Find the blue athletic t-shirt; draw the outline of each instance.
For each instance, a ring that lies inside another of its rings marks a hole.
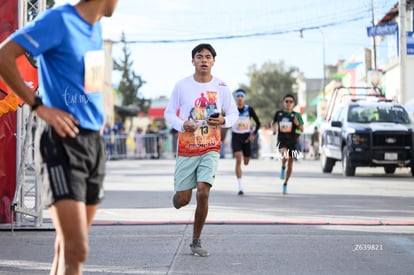
[[[100,130],[104,119],[103,89],[104,85],[104,64],[105,58],[103,48],[102,32],[100,21],[93,25],[81,18],[74,6],[67,4],[46,11],[23,28],[12,35],[11,39],[23,47],[31,54],[38,57],[40,95],[45,105],[57,108],[70,113],[79,120],[81,129]]]

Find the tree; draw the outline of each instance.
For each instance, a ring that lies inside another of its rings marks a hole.
[[[120,60],[114,60],[114,70],[121,72],[121,78],[118,89],[122,97],[122,106],[138,110],[142,112],[147,112],[147,110],[150,106],[151,101],[140,96],[139,90],[145,82],[144,80],[131,69],[133,65],[133,61],[131,58],[131,53],[128,47],[125,35],[123,32],[121,36],[122,50],[122,56]],[[125,115],[121,115],[124,119]]]
[[[275,63],[269,62],[265,63],[259,68],[255,65],[250,66],[249,69],[248,75],[250,79],[250,86],[240,86],[248,91],[248,104],[255,108],[256,111],[263,124],[270,124],[276,111],[277,110],[282,108],[282,101],[284,96],[288,93],[293,94],[293,89],[294,79],[293,74],[298,69],[291,67],[286,69],[284,62],[280,61],[279,63]]]
[[[55,5],[55,1],[53,0],[46,0],[47,9],[48,8],[49,8]]]

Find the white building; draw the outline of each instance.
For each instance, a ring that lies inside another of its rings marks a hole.
[[[387,28],[386,33],[388,34],[376,36],[376,57],[377,69],[382,72],[382,85],[384,89],[386,97],[396,99],[402,104],[406,103],[409,99],[414,98],[414,77],[410,77],[410,73],[414,71],[414,47],[413,24],[413,16],[410,1],[407,1],[407,11],[405,15],[405,28],[407,32],[407,54],[402,56],[405,62],[405,69],[406,75],[404,83],[401,83],[401,59],[399,56],[399,49],[400,39],[399,30],[401,30],[401,20],[399,14],[399,3],[395,4],[393,8],[377,23],[376,28]]]

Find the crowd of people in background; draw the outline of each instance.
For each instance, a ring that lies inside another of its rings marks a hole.
[[[105,126],[103,135],[105,140],[107,153],[109,160],[122,159],[149,159],[172,158],[176,157],[177,131],[166,126],[164,122],[153,123],[147,124],[147,128],[138,127],[128,130],[119,122],[112,127],[108,124]],[[275,150],[277,144],[270,124],[266,124],[261,126],[255,139],[251,143],[251,159],[274,159],[277,154]],[[319,144],[318,142],[319,132],[316,126],[312,134],[305,133],[300,136],[298,142],[298,150],[300,150],[305,158],[319,160]],[[221,147],[220,158],[232,158],[231,141],[231,130],[222,127],[221,139],[222,143]]]
[[[138,126],[134,131],[131,127],[128,132],[120,121],[112,127],[108,124],[106,124],[103,132],[108,159],[123,159],[127,158],[140,159],[157,159],[165,157],[164,154],[174,153],[172,142],[167,142],[172,139],[173,141],[175,137],[169,137],[174,135],[173,131],[171,131],[166,127],[165,123],[159,123],[154,126],[154,123],[148,124],[146,130]]]

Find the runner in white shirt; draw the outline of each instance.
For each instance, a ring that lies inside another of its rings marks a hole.
[[[208,213],[208,200],[210,189],[213,184],[219,159],[221,140],[221,127],[231,127],[238,117],[238,111],[230,90],[224,82],[210,74],[215,61],[216,52],[210,44],[201,44],[192,49],[192,62],[195,68],[195,74],[186,78],[177,83],[171,95],[170,100],[165,112],[165,119],[178,131],[177,154],[174,182],[175,194],[173,198],[173,206],[178,209],[190,203],[193,189],[197,189],[196,195],[197,203],[194,222],[193,241],[190,246],[192,254],[204,257],[210,255],[207,251],[201,248],[200,236]],[[226,114],[225,118],[222,113]]]
[[[242,195],[244,194],[242,182],[242,172],[241,167],[242,157],[244,165],[248,165],[250,160],[251,154],[251,142],[254,140],[261,125],[255,111],[252,107],[245,104],[246,93],[243,89],[238,89],[235,94],[239,116],[237,121],[232,127],[232,148],[234,156],[236,160],[236,164],[235,171],[237,179],[238,189],[238,195]],[[254,121],[254,130],[252,127],[251,119],[255,120]]]

